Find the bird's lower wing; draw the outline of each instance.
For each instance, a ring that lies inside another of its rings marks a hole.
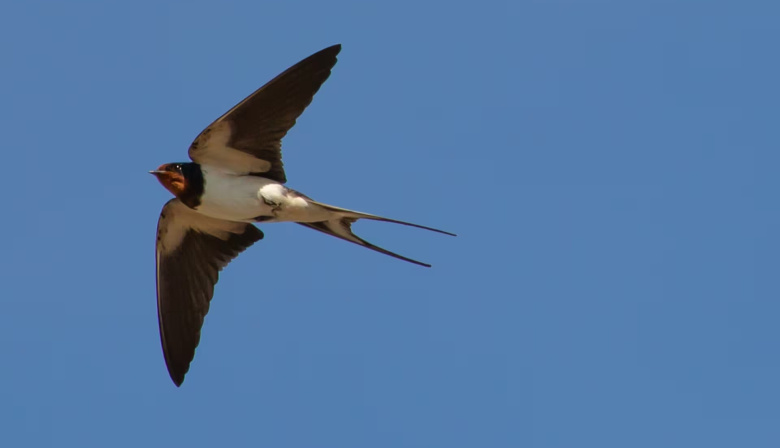
[[[189,208],[176,198],[166,203],[161,212],[158,224],[156,252],[158,320],[163,351],[170,376],[177,386],[181,385],[188,370],[200,338],[201,328],[211,300],[219,271],[244,250],[263,237],[263,233],[251,224],[221,220],[205,216]]]

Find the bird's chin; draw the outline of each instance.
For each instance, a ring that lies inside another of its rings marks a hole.
[[[186,184],[184,178],[179,174],[166,171],[160,171],[156,172],[152,172],[163,187],[165,188],[175,196],[178,197],[183,194],[186,188]]]

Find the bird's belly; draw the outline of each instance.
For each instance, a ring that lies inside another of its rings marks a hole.
[[[201,166],[204,176],[204,190],[200,203],[195,209],[202,214],[220,219],[247,222],[281,222],[285,221],[302,222],[315,222],[327,220],[331,217],[329,212],[318,204],[311,201],[303,195],[289,189],[277,182],[263,177],[236,175]]]
[[[263,216],[272,216],[272,209],[261,201],[250,199],[241,200],[237,198],[230,198],[227,200],[222,200],[214,201],[204,197],[200,205],[195,209],[199,212],[205,215],[224,220],[247,222],[253,222],[258,220]]]
[[[251,222],[262,216],[272,216],[272,207],[262,200],[258,193],[265,185],[277,183],[268,179],[254,176],[240,176],[204,171],[204,191],[200,203],[195,209],[199,212],[215,218],[236,221]]]

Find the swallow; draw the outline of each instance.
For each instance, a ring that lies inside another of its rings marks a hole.
[[[166,189],[175,196],[164,205],[159,217],[156,240],[156,262],[158,321],[163,353],[168,371],[176,387],[181,385],[193,359],[219,272],[238,255],[264,236],[255,223],[292,222],[402,260],[426,267],[431,265],[405,257],[369,243],[352,232],[351,225],[360,219],[390,222],[455,236],[442,230],[324,204],[285,186],[287,180],[281,157],[281,141],[330,75],[342,46],[334,45],[303,59],[251,94],[203,130],[191,144],[188,154],[192,162],[163,164],[151,172]]]

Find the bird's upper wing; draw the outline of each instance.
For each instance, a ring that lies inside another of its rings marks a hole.
[[[197,163],[218,166],[239,174],[260,173],[265,177],[284,183],[286,178],[281,159],[281,140],[294,125],[296,120],[311,102],[315,94],[327,78],[336,62],[341,45],[334,45],[318,52],[297,63],[250,95],[202,131],[189,148],[189,157]]]
[[[257,241],[263,238],[263,233],[252,224],[215,219],[201,214],[189,208],[177,199],[172,199],[162,209],[158,223],[156,249],[157,290],[158,316],[161,340],[166,363],[170,375],[177,387],[182,383],[200,339],[200,333],[218,277],[218,272],[240,253]]]

